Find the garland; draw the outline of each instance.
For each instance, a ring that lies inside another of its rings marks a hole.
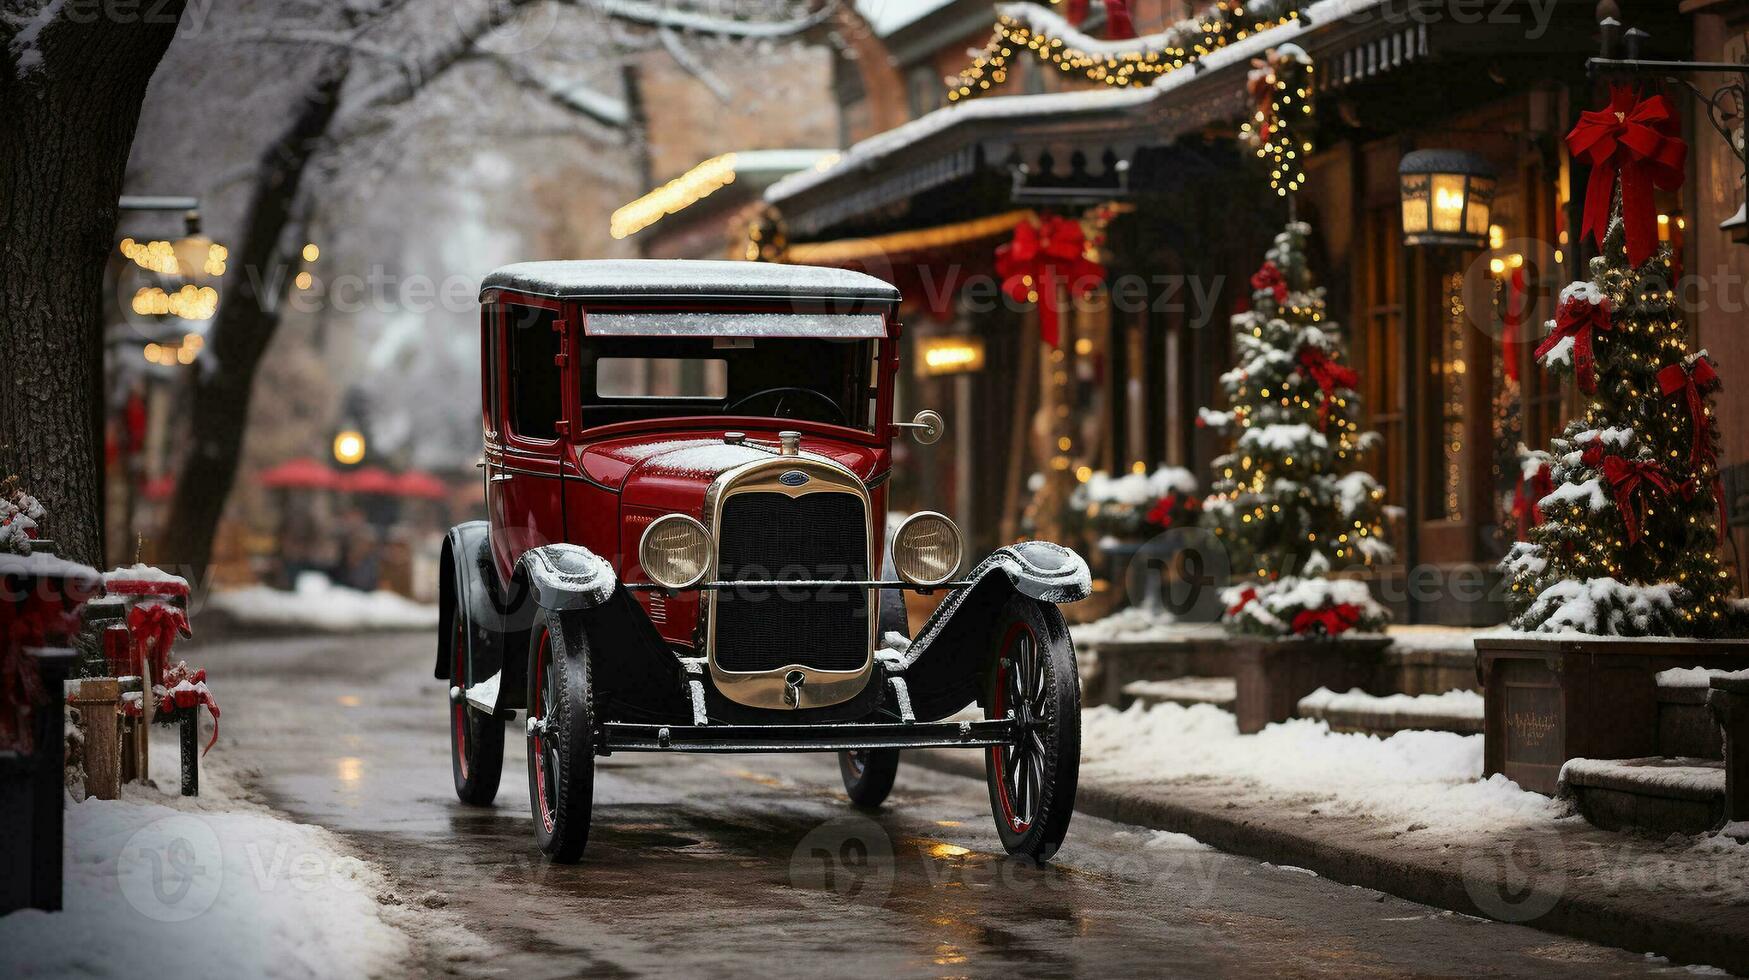
[[[1206,56],[1250,35],[1296,21],[1307,0],[1218,0],[1215,4],[1157,34],[1101,41],[1084,34],[1050,9],[1027,3],[1001,4],[991,38],[970,65],[948,80],[948,99],[952,103],[986,94],[1007,81],[1009,61],[1024,51],[1063,72],[1078,72],[1087,80],[1112,86],[1133,87],[1149,84],[1158,76],[1193,65]]]
[[[1312,111],[1311,91],[1313,66],[1310,56],[1296,44],[1284,44],[1253,60],[1246,87],[1253,106],[1252,117],[1240,125],[1240,141],[1253,147],[1258,157],[1267,161],[1271,168],[1270,184],[1280,197],[1299,189],[1306,179],[1303,162],[1311,154],[1312,142],[1296,134],[1300,124]]]

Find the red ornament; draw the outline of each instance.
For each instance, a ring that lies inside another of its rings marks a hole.
[[[1586,191],[1581,237],[1591,234],[1601,249],[1609,221],[1613,185],[1619,177],[1622,189],[1624,235],[1628,259],[1635,267],[1642,264],[1656,251],[1658,240],[1653,187],[1676,191],[1683,183],[1687,146],[1680,136],[1680,121],[1670,101],[1660,94],[1641,100],[1633,90],[1619,85],[1612,88],[1610,105],[1604,110],[1585,111],[1566,139],[1571,154],[1592,168]]]
[[[1327,636],[1334,637],[1351,629],[1358,625],[1361,615],[1359,607],[1351,603],[1343,603],[1316,610],[1303,610],[1295,616],[1290,627],[1294,633],[1303,635],[1315,628],[1320,629]]]
[[[1060,346],[1060,314],[1059,281],[1064,279],[1071,293],[1081,294],[1090,290],[1106,274],[1102,265],[1087,258],[1085,236],[1078,222],[1056,215],[1044,215],[1037,223],[1025,222],[1015,227],[1013,239],[996,249],[996,271],[1003,279],[1003,290],[1017,302],[1027,302],[1037,297],[1041,340],[1055,347]]]
[[[1607,299],[1595,304],[1581,294],[1564,298],[1557,309],[1555,328],[1535,349],[1534,356],[1540,360],[1561,341],[1569,337],[1573,338],[1573,363],[1580,388],[1588,394],[1596,392],[1596,384],[1593,345],[1595,333],[1611,331],[1610,308]]]
[[[1334,392],[1338,387],[1351,389],[1358,385],[1359,377],[1355,371],[1338,363],[1323,350],[1310,346],[1303,346],[1298,353],[1297,362],[1301,370],[1317,384],[1323,396],[1319,409],[1319,427],[1321,431],[1326,428],[1329,410],[1334,399]]]

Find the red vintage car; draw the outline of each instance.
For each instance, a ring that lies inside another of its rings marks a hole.
[[[595,757],[618,752],[837,752],[852,803],[879,806],[893,785],[900,749],[957,748],[984,750],[995,822],[1007,851],[1046,860],[1059,848],[1071,816],[1078,772],[1079,686],[1073,647],[1057,604],[1087,596],[1088,568],[1074,552],[1046,541],[1001,547],[963,576],[962,535],[944,515],[922,511],[887,529],[887,491],[896,429],[932,443],[944,429],[933,411],[904,424],[892,420],[898,353],[897,290],[880,280],[851,271],[742,262],[565,261],[512,264],[489,275],[482,286],[483,461],[489,519],[452,528],[441,553],[441,635],[434,671],[449,684],[454,786],[462,802],[490,804],[500,781],[507,721],[524,709],[530,795],[538,844],[555,861],[578,861],[588,838]],[[915,639],[907,632],[903,591],[951,590]]]

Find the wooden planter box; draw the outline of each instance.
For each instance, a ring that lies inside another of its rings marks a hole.
[[[1232,677],[1234,640],[1217,625],[1185,626],[1181,635],[1166,639],[1139,642],[1118,640],[1086,643],[1077,647],[1078,652],[1093,653],[1098,661],[1094,678],[1083,689],[1083,703],[1090,705],[1107,705],[1124,709],[1132,699],[1122,693],[1125,686],[1137,680],[1168,680],[1183,677]]]
[[[1501,772],[1524,788],[1553,796],[1561,766],[1570,758],[1629,759],[1659,755],[1659,707],[1654,674],[1665,669],[1695,667],[1749,669],[1749,641],[1718,641],[1651,639],[1502,637],[1476,639],[1477,671],[1485,697],[1485,776]]]
[[[1376,694],[1382,660],[1391,640],[1381,636],[1329,639],[1264,640],[1243,638],[1234,639],[1231,660],[1236,681],[1235,712],[1240,733],[1255,733],[1269,724],[1293,718],[1300,699],[1323,687],[1342,693],[1354,688]]]

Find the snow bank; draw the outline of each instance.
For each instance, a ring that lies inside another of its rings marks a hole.
[[[1322,721],[1297,720],[1271,725],[1256,735],[1239,736],[1234,715],[1209,705],[1162,704],[1147,708],[1137,705],[1122,712],[1102,706],[1084,711],[1083,779],[1093,781],[1161,783],[1177,780],[1235,779],[1253,783],[1275,795],[1317,797],[1321,812],[1375,817],[1386,821],[1423,824],[1429,836],[1459,838],[1508,827],[1548,824],[1566,815],[1567,805],[1521,789],[1502,775],[1481,780],[1483,736],[1424,731],[1403,731],[1384,739],[1366,735],[1332,733]]]
[[[1713,677],[1722,677],[1740,679],[1749,678],[1749,670],[1730,671],[1714,668],[1694,667],[1690,668],[1676,668],[1660,671],[1655,676],[1656,686],[1670,688],[1708,688]]]
[[[64,910],[53,913],[25,909],[0,918],[0,973],[13,976],[138,977],[164,970],[188,979],[243,977],[286,978],[381,975],[403,970],[411,948],[405,933],[388,922],[376,896],[388,889],[379,873],[345,851],[337,839],[321,828],[294,823],[256,806],[224,799],[222,794],[189,799],[131,786],[121,800],[69,802],[66,818]],[[171,759],[175,752],[153,752]]]
[[[220,613],[241,627],[253,629],[282,629],[319,632],[346,632],[372,630],[418,630],[434,628],[438,621],[438,607],[415,602],[386,590],[366,592],[334,585],[321,573],[306,572],[298,577],[294,591],[285,591],[260,586],[215,593],[208,600],[203,611]]]
[[[1356,688],[1341,694],[1323,687],[1298,701],[1299,713],[1328,712],[1388,714],[1407,720],[1417,718],[1462,718],[1480,721],[1485,713],[1483,695],[1473,691],[1457,689],[1441,694],[1408,695],[1404,694],[1373,695]]]

